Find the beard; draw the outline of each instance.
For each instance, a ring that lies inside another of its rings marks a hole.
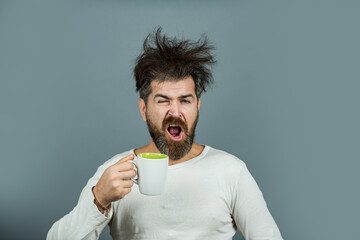
[[[151,120],[147,115],[147,124],[149,132],[156,146],[161,153],[169,156],[170,159],[174,160],[178,160],[182,158],[191,150],[193,142],[195,135],[195,130],[198,120],[199,115],[198,112],[196,118],[193,124],[189,130],[186,124],[179,118],[169,117],[164,120],[162,124],[162,129],[159,129]],[[179,125],[184,133],[184,138],[180,141],[174,141],[169,138],[166,134],[167,129],[165,128],[170,124]]]

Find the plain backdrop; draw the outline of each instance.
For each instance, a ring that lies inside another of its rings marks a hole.
[[[137,106],[138,98],[132,73],[134,62],[140,52],[144,38],[158,26],[162,26],[165,34],[197,40],[204,32],[215,46],[218,63],[214,70],[215,85],[203,96],[196,138],[197,142],[230,152],[245,161],[263,193],[269,208],[285,239],[297,240],[310,239],[359,239],[360,194],[359,189],[359,138],[360,22],[360,2],[347,0],[271,1],[183,1],[59,0],[0,0],[0,211],[0,239],[44,239],[51,225],[73,209],[83,187],[99,166],[114,155],[147,144],[150,140],[145,123],[141,119]],[[99,239],[110,239],[107,227]],[[242,239],[238,233],[234,239]]]

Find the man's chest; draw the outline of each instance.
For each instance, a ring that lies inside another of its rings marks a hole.
[[[230,198],[227,189],[224,189],[224,185],[217,180],[219,179],[214,179],[202,176],[191,176],[191,174],[186,178],[173,174],[168,177],[165,193],[159,196],[148,196],[140,194],[137,186],[134,186],[131,193],[114,205],[115,209],[112,224],[112,226],[122,231],[137,233],[150,232],[161,233],[164,229],[176,231],[180,232],[193,231],[207,232],[225,228],[232,228],[233,223],[230,206]]]

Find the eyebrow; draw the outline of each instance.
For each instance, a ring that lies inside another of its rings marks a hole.
[[[171,99],[167,96],[162,94],[155,94],[154,99],[158,97],[159,97],[167,99]]]
[[[194,98],[193,94],[189,94],[185,95],[181,95],[179,98],[183,98],[181,99],[186,98],[190,98],[188,97]]]
[[[185,94],[187,95],[182,95],[177,98],[181,99],[187,98],[189,97],[194,98],[193,94]],[[158,97],[165,98],[165,99],[169,99],[171,98],[167,96],[162,94],[155,94],[154,99]]]

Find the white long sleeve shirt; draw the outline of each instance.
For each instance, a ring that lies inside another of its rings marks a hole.
[[[112,203],[110,211],[107,216],[100,213],[94,203],[94,197],[92,193],[92,188],[103,174],[104,170],[126,156],[134,154],[133,150],[118,154],[100,166],[95,174],[88,182],[81,194],[77,205],[72,211],[54,224],[47,235],[47,240],[58,239],[98,239],[101,232],[108,223],[110,227],[110,232],[114,240],[139,239],[184,239],[188,240],[195,239],[213,239],[230,240],[239,228],[246,240],[282,240],[281,234],[274,220],[268,210],[262,194],[243,161],[225,152],[206,146],[200,155],[190,160],[169,167],[168,176],[164,193],[159,196],[148,196],[140,194],[138,186],[134,185],[131,192],[123,199]]]

